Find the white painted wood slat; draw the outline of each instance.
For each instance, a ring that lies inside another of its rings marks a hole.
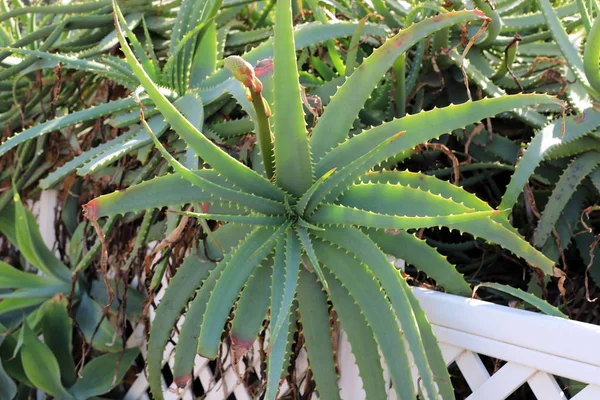
[[[568,399],[556,381],[554,377],[544,372],[539,371],[528,380],[528,384],[538,399],[549,400],[563,400]]]
[[[464,351],[456,360],[457,365],[463,374],[471,390],[474,392],[490,378],[489,374],[478,355],[470,351]]]
[[[597,386],[589,385],[572,398],[571,400],[596,400],[600,399],[600,386]]]
[[[442,352],[442,355],[448,367],[451,364],[459,357],[461,353],[465,351],[463,348],[451,345],[447,343],[441,343],[440,341],[439,345]]]
[[[413,291],[419,300],[427,315],[430,323],[458,330],[501,342],[508,343],[528,349],[542,352],[600,367],[600,346],[582,346],[581,343],[597,343],[600,336],[600,326],[570,320],[497,305],[479,300],[461,297],[423,289],[415,288]],[[578,340],[563,340],[577,336]]]
[[[433,328],[440,341],[448,343],[471,350],[477,353],[487,355],[502,360],[514,362],[528,366],[533,369],[548,372],[554,375],[568,378],[583,382],[590,383],[600,386],[600,368],[594,365],[563,358],[529,349],[464,332],[434,325]]]
[[[511,394],[530,378],[536,372],[534,369],[515,363],[507,363],[498,371],[493,375],[467,398],[467,400],[503,400]]]

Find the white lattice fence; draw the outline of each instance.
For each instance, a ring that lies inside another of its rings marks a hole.
[[[233,394],[236,400],[250,400],[252,397],[241,382],[240,377],[250,365],[256,371],[260,371],[260,360],[258,343],[255,345],[249,358],[249,363],[248,367],[242,360],[239,364],[237,372],[232,365],[227,348],[224,344],[222,353],[226,355],[222,361],[222,374],[217,374],[209,364],[211,360],[196,355],[193,377],[199,381],[206,400],[219,400],[226,399]],[[149,385],[146,374],[142,371],[125,396],[123,400],[150,400]],[[174,383],[167,385],[163,376],[163,392],[166,400],[191,400],[195,398],[192,386],[179,390]],[[173,343],[177,343],[178,335],[174,334],[171,342],[168,343],[163,353],[163,361],[166,369],[171,370],[174,364],[174,353],[175,347]],[[302,350],[297,360],[297,376],[302,376],[308,368],[308,364],[305,352]],[[158,305],[163,296],[166,289],[166,280],[162,280],[163,285],[155,298],[155,304]],[[151,308],[149,315],[150,320],[153,321],[155,314],[155,308]],[[183,324],[185,317],[181,317],[177,324],[178,328]],[[281,388],[282,393],[286,392],[288,383],[284,383]],[[146,353],[145,348],[145,341],[142,345],[144,358]]]
[[[496,305],[476,300],[415,288],[414,291],[428,315],[440,342],[447,365],[455,364],[460,370],[472,392],[466,399],[471,400],[502,400],[527,383],[538,400],[569,399],[556,382],[556,376],[587,384],[586,388],[574,396],[573,400],[600,400],[600,327]],[[227,368],[223,379],[214,382],[214,373],[208,365],[208,360],[197,356],[195,373],[199,378],[204,389],[214,388],[208,391],[207,399],[225,399],[233,392],[236,399],[250,399],[232,368]],[[342,333],[338,353],[340,368],[340,383],[344,400],[361,400],[365,398],[349,344]],[[127,400],[148,399],[145,375],[141,374],[127,395]],[[487,356],[507,362],[491,376],[479,355]],[[190,388],[178,394],[173,388],[165,390],[167,399],[193,399]],[[172,365],[172,344],[165,349],[165,360]],[[254,356],[255,368],[259,371],[258,357]],[[389,399],[396,399],[395,393],[391,390]],[[225,367],[231,366],[225,361]]]
[[[414,292],[432,323],[448,366],[456,364],[472,393],[465,398],[471,400],[504,400],[523,385],[528,385],[538,400],[570,399],[558,385],[556,376],[587,385],[570,400],[600,400],[600,326],[562,319],[423,289],[413,288]],[[207,359],[197,356],[194,372],[208,400],[223,400],[232,395],[238,400],[249,400],[251,397],[227,359],[223,362],[223,372],[218,380]],[[340,379],[341,395],[344,400],[364,400],[364,394],[350,346],[342,331],[337,354],[340,367]],[[40,202],[34,206],[45,242],[51,247],[54,240],[54,219],[55,193],[46,190],[42,195]],[[125,400],[149,399],[147,377],[142,371],[126,395]],[[169,400],[190,400],[194,398],[191,387],[178,392],[164,383],[165,398]],[[145,355],[144,326],[138,325],[129,339],[128,345],[139,345]],[[492,372],[485,366],[480,356],[484,356],[505,362],[500,368]],[[174,345],[169,342],[164,352],[165,363],[172,367]],[[305,354],[301,353],[296,369],[299,375],[306,371],[307,365]],[[258,352],[255,345],[254,356],[250,358],[250,366],[260,371]],[[158,304],[166,286],[163,281],[163,287],[156,297]],[[242,375],[247,366],[240,362],[239,371]],[[389,394],[389,399],[397,399],[392,389]],[[151,310],[150,319],[154,318],[154,310]],[[416,386],[417,377],[413,375],[413,382]]]
[[[575,400],[600,400],[600,326],[592,325],[510,308],[470,299],[419,289],[414,290],[426,312],[440,341],[447,364],[456,363],[472,391],[467,400],[502,400],[527,383],[538,400],[556,400],[569,398],[560,388],[555,377],[561,377],[588,385],[571,399]],[[490,376],[478,355],[484,355],[507,362]]]
[[[228,357],[223,364],[224,373],[222,378],[217,380],[214,371],[210,368],[208,359],[196,355],[193,376],[199,380],[206,395],[206,400],[215,400],[226,399],[232,392],[237,400],[249,400],[251,397],[243,386],[238,383],[238,377],[231,366]],[[124,400],[150,399],[148,392],[149,385],[147,379],[146,374],[142,371],[124,398]],[[190,400],[194,399],[191,386],[182,390],[177,390],[174,384],[169,390],[163,377],[163,386],[166,400]],[[174,363],[174,347],[173,343],[177,343],[177,335],[173,335],[172,342],[168,343],[163,353],[163,359],[168,368],[172,368]],[[156,294],[155,303],[158,305],[164,294],[166,287],[166,282],[164,279],[162,289]],[[155,316],[155,309],[151,308],[149,317],[152,322]],[[183,316],[178,322],[178,327],[181,327],[185,319]],[[142,348],[145,356],[145,342]],[[257,364],[255,368],[261,368]],[[223,352],[227,355],[227,350]],[[253,358],[258,360],[258,357]]]

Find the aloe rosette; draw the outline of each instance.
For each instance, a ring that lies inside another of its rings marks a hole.
[[[189,306],[176,349],[174,372],[177,385],[189,385],[196,348],[203,357],[216,358],[224,328],[235,308],[230,331],[236,360],[249,350],[265,318],[270,319],[266,398],[275,399],[286,366],[296,321],[300,322],[311,369],[321,398],[339,399],[333,348],[330,339],[329,299],[351,343],[368,398],[385,398],[386,393],[378,347],[384,356],[397,395],[403,399],[414,399],[419,389],[430,398],[454,398],[450,379],[433,331],[403,275],[386,259],[386,252],[409,259],[448,290],[468,296],[471,287],[446,259],[411,233],[411,229],[445,226],[500,244],[544,274],[551,275],[553,263],[529,245],[507,224],[503,211],[495,209],[457,186],[422,174],[398,171],[372,172],[373,167],[428,140],[498,113],[543,104],[559,104],[556,98],[539,94],[503,96],[426,111],[387,122],[349,138],[348,132],[370,93],[395,60],[414,44],[440,29],[486,17],[477,11],[448,12],[413,24],[385,42],[358,66],[333,97],[309,136],[307,131],[298,78],[290,1],[277,1],[274,37],[272,104],[266,106],[252,67],[232,59],[228,64],[248,91],[258,120],[256,132],[265,173],[259,174],[225,153],[188,121],[162,92],[130,48],[123,32],[123,19],[115,2],[119,40],[132,70],[157,110],[206,166],[200,170],[189,170],[170,155],[146,124],[156,146],[175,173],[149,180],[126,190],[98,197],[83,207],[90,219],[167,206],[202,205],[202,212],[186,214],[225,222],[208,242],[206,257],[219,260],[186,264],[175,274],[156,312],[148,346],[148,374],[154,398],[163,399],[160,374],[164,347],[183,308]],[[421,378],[420,388],[413,387],[407,343]]]

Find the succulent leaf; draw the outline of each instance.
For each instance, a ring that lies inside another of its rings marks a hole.
[[[348,291],[332,273],[325,269],[324,272],[330,288],[330,297],[334,308],[342,325],[342,329],[346,332],[348,340],[351,346],[351,350],[356,360],[366,397],[369,399],[387,399],[380,356],[374,334],[367,322],[362,311]]]
[[[332,272],[340,281],[354,299],[364,314],[382,351],[383,356],[389,369],[394,389],[400,398],[412,399],[415,395],[415,389],[411,383],[407,382],[410,372],[408,357],[405,348],[405,344],[399,329],[397,321],[390,304],[385,297],[380,284],[367,266],[351,254],[342,249],[338,249],[321,241],[315,241],[315,249],[325,268]]]
[[[238,294],[252,272],[255,266],[261,262],[263,258],[271,252],[277,239],[283,235],[288,228],[287,224],[274,230],[266,227],[260,227],[253,231],[232,254],[231,258],[221,261],[219,265],[224,264],[223,270],[216,282],[214,289],[211,293],[207,303],[199,338],[198,352],[202,355],[209,358],[216,357],[223,327],[235,300]]]
[[[551,234],[561,214],[570,198],[584,178],[596,169],[600,163],[600,153],[592,151],[584,154],[576,158],[565,170],[557,183],[555,188],[546,205],[542,216],[539,221],[533,237],[533,244],[539,248],[543,245]]]
[[[172,329],[184,308],[202,281],[214,267],[214,263],[203,263],[194,256],[190,254],[171,281],[169,288],[165,293],[156,311],[156,316],[149,335],[147,361],[148,367],[148,379],[153,396],[159,400],[163,398],[162,386],[161,382],[162,378],[161,374],[164,348],[171,335]],[[189,353],[189,349],[185,351]]]
[[[313,177],[310,153],[300,91],[294,41],[291,4],[291,0],[282,0],[277,2],[274,45],[274,84],[273,93],[275,98],[274,107],[274,134],[276,177],[278,185],[288,192],[299,197],[311,186]]]
[[[298,309],[310,367],[313,372],[313,378],[316,383],[318,392],[320,397],[335,400],[340,398],[339,388],[337,384],[338,378],[334,361],[335,354],[332,345],[331,336],[330,319],[326,295],[316,276],[303,268],[300,272],[298,287]]]
[[[239,187],[252,193],[276,200],[283,200],[283,192],[257,173],[235,160],[208,139],[185,118],[161,92],[137,60],[126,41],[121,31],[119,21],[122,16],[117,5],[113,0],[116,16],[115,22],[122,48],[133,71],[152,100],[172,127],[188,144],[192,149],[210,165]]]
[[[344,141],[356,116],[380,79],[398,57],[420,40],[439,29],[462,22],[482,18],[482,13],[471,11],[461,11],[459,12],[451,12],[424,20],[401,31],[383,45],[374,51],[372,55],[363,62],[343,84],[324,111],[317,125],[312,132],[310,141],[314,163],[319,162],[323,156],[338,144]]]

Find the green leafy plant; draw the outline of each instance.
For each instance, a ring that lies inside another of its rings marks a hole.
[[[215,232],[205,256],[221,261],[202,263],[206,268],[182,267],[173,278],[158,309],[150,335],[148,354],[149,381],[155,398],[162,398],[160,379],[163,348],[183,307],[189,307],[176,349],[174,372],[176,384],[188,385],[196,347],[202,356],[216,358],[226,320],[235,307],[230,331],[237,360],[249,349],[269,312],[270,327],[266,398],[275,398],[290,349],[290,338],[298,317],[318,392],[324,398],[339,399],[330,333],[329,299],[353,346],[368,398],[385,398],[385,388],[377,347],[381,348],[399,398],[415,398],[405,341],[412,353],[420,375],[423,393],[430,397],[454,398],[449,376],[429,323],[400,271],[387,260],[385,252],[411,260],[443,286],[456,293],[469,294],[471,289],[454,267],[435,251],[406,230],[444,225],[498,243],[524,259],[543,274],[552,275],[552,262],[527,244],[507,223],[502,211],[494,210],[475,196],[447,182],[420,174],[397,171],[369,172],[388,158],[410,152],[416,145],[457,128],[503,112],[541,104],[560,104],[554,97],[533,94],[500,97],[435,109],[393,120],[348,138],[349,129],[375,86],[398,57],[426,36],[458,23],[485,18],[479,11],[448,12],[416,23],[399,32],[362,62],[339,88],[308,136],[298,79],[290,1],[276,2],[272,104],[266,108],[260,74],[252,65],[234,57],[227,63],[249,92],[257,122],[257,138],[262,158],[264,176],[241,164],[209,140],[166,97],[127,43],[125,35],[131,37],[119,8],[114,2],[119,40],[130,67],[158,111],[208,168],[192,171],[170,155],[142,117],[144,127],[175,173],[147,181],[123,191],[102,196],[84,205],[85,216],[94,221],[102,217],[168,206],[191,204],[203,211],[185,215],[228,222]],[[270,62],[262,62],[260,70],[270,69]],[[416,246],[420,249],[419,260],[413,252]]]
[[[600,54],[600,18],[590,19],[594,12],[593,8],[588,10],[583,2],[578,2],[576,10],[580,13],[579,31],[572,26],[566,28],[548,0],[539,0],[537,4],[547,26],[567,66],[566,77],[571,80],[564,90],[574,114],[555,119],[542,128],[529,143],[521,158],[501,203],[500,207],[513,207],[527,182],[537,167],[543,162],[547,169],[554,169],[552,181],[555,187],[546,197],[526,192],[525,199],[535,209],[536,200],[544,205],[532,238],[533,244],[554,260],[566,262],[563,253],[571,242],[575,244],[596,283],[600,280],[600,268],[592,262],[594,236],[591,229],[582,235],[576,235],[578,227],[583,228],[580,222],[583,218],[582,214],[589,203],[589,198],[600,192],[600,175],[597,170],[600,160],[598,156],[598,128],[600,124],[600,110],[598,105],[600,100],[600,87],[598,79]],[[588,34],[582,52],[575,44],[582,32]],[[590,182],[584,182],[588,176]]]
[[[139,102],[151,108],[150,101],[142,92],[137,99],[98,95],[98,91],[112,93],[110,80],[133,92],[140,85],[128,65],[121,59],[105,52],[115,44],[113,17],[109,9],[110,32],[94,40],[79,31],[80,40],[89,44],[80,51],[68,46],[61,46],[62,40],[49,49],[20,47],[20,41],[6,40],[3,54],[22,58],[18,64],[34,63],[24,70],[1,69],[6,79],[2,84],[19,89],[14,96],[22,96],[28,81],[34,81],[39,70],[49,77],[44,89],[51,93],[57,67],[74,71],[73,80],[59,85],[62,91],[59,96],[52,97],[47,93],[41,102],[35,97],[24,109],[25,116],[35,115],[35,125],[9,137],[0,146],[0,156],[7,165],[0,174],[0,180],[5,180],[9,189],[0,196],[0,210],[12,200],[12,188],[8,178],[15,179],[17,190],[34,189],[38,183],[40,189],[57,188],[83,194],[93,189],[83,177],[123,176],[125,184],[136,184],[156,174],[165,174],[158,157],[148,157],[153,142],[135,111]],[[251,115],[252,106],[237,82],[216,67],[225,52],[237,47],[226,38],[236,24],[235,17],[241,6],[235,2],[201,2],[185,0],[176,15],[171,12],[175,2],[161,2],[160,6],[127,2],[126,18],[134,50],[160,88],[193,123],[203,124],[206,136],[223,146],[236,145],[241,135],[252,130],[253,121],[247,118],[227,122],[221,115],[229,115],[238,100]],[[323,41],[351,35],[358,24],[354,22],[342,22],[334,25],[304,24],[295,28],[296,44],[300,47],[311,46]],[[38,21],[34,16],[54,13],[68,20],[83,17],[78,13],[92,6],[78,5],[74,6],[39,6],[11,11],[6,18],[32,14],[30,21]],[[48,174],[54,163],[45,159],[42,149],[50,142],[49,137],[55,131],[70,144],[70,149],[61,148],[56,155],[59,167]],[[272,38],[264,37],[260,40],[269,39],[242,55],[252,63],[272,56]],[[150,108],[146,110],[149,125],[158,136],[170,135],[170,124]],[[10,101],[12,108],[0,117],[6,116],[11,131],[16,131],[20,121],[19,108]],[[77,266],[78,270],[87,268],[101,249],[99,239]],[[139,234],[136,249],[143,247],[146,235],[154,220],[154,214],[144,214],[145,228]],[[63,218],[68,220],[70,233],[75,234],[77,211],[70,206]],[[133,156],[144,165],[134,170],[115,165],[128,157]],[[384,28],[366,23],[362,32],[380,37],[387,35]],[[42,107],[52,99],[57,115],[39,115]],[[116,216],[102,226],[107,235],[121,221]],[[177,216],[172,215],[166,227],[168,232],[177,226]],[[192,168],[198,163],[190,152],[185,164]],[[169,37],[169,45],[160,47],[156,41],[163,36]],[[102,17],[96,19],[104,21],[106,14],[105,4],[97,4]],[[156,274],[152,289],[160,282],[160,274]],[[169,149],[177,149],[180,144],[174,141]],[[77,29],[84,25],[85,20],[72,26]],[[10,162],[14,148],[16,155],[16,162]],[[158,57],[166,57],[167,63],[158,62]],[[75,181],[68,179],[75,171],[77,176]],[[67,26],[56,27],[62,34]],[[84,83],[77,84],[80,77],[85,77]],[[88,51],[97,47],[99,51]]]
[[[77,154],[80,150],[77,138],[87,133],[102,133],[102,129],[94,129],[95,119],[113,110],[126,108],[126,104],[104,105],[95,110],[81,110],[92,104],[114,99],[112,85],[102,78],[108,78],[128,88],[135,89],[136,83],[129,78],[127,69],[122,69],[124,63],[117,57],[107,54],[117,42],[110,2],[102,1],[89,1],[76,4],[24,5],[20,2],[1,2],[0,9],[0,121],[3,139],[18,131],[24,131],[15,143],[15,134],[0,148],[1,155],[22,143],[18,150],[2,159],[0,180],[7,188],[0,197],[0,210],[12,201],[12,178],[18,191],[35,190],[39,180],[52,169],[54,162],[71,153],[63,146],[56,146],[57,136],[49,133],[59,131]],[[129,27],[145,26],[145,18],[158,10],[146,0],[132,0],[127,2],[127,18]],[[169,18],[173,2],[163,2],[162,7],[163,18]]]
[[[595,252],[594,217],[596,198],[599,193],[596,152],[598,148],[598,92],[596,83],[598,70],[598,2],[576,1],[556,7],[552,1],[540,0],[510,7],[510,2],[477,6],[500,27],[493,40],[488,40],[491,28],[465,53],[457,38],[451,34],[436,35],[434,46],[439,48],[435,56],[446,85],[466,84],[465,92],[448,90],[448,97],[454,101],[465,101],[468,89],[475,93],[474,87],[489,96],[501,96],[507,93],[547,92],[565,99],[568,107],[562,110],[553,106],[541,105],[529,110],[516,110],[512,113],[535,131],[531,141],[529,129],[511,135],[510,115],[502,115],[492,121],[467,128],[464,133],[457,132],[465,150],[454,148],[459,161],[451,168],[440,168],[430,173],[440,177],[463,174],[461,184],[470,190],[486,180],[500,209],[511,209],[513,222],[546,256],[565,267],[570,264],[569,272],[577,279],[586,274],[585,269],[597,282],[599,265]],[[439,99],[424,93],[425,106],[441,105]],[[505,193],[501,182],[510,172],[512,176]],[[472,37],[476,30],[470,29],[467,37]],[[565,287],[559,289],[565,297]],[[579,285],[573,280],[573,289]]]
[[[17,342],[12,336],[3,337],[4,351],[13,350],[18,359],[8,359],[4,369],[0,364],[0,379],[3,383],[0,392],[4,398],[11,399],[16,395],[18,387],[8,376],[13,375],[21,385],[21,392],[26,393],[22,389],[28,386],[34,389],[40,389],[56,398],[67,399],[87,399],[110,392],[121,380],[133,361],[139,355],[139,349],[134,347],[121,354],[117,352],[101,355],[88,362],[77,374],[75,363],[72,357],[72,341],[73,323],[69,316],[67,299],[62,296],[56,296],[43,304],[43,313],[32,323],[39,328],[32,328],[26,320],[20,331]],[[34,329],[43,334],[43,341],[37,338]],[[2,326],[3,334],[9,334]]]
[[[112,323],[105,317],[101,303],[106,302],[107,289],[100,280],[87,285],[76,270],[73,274],[44,244],[33,214],[24,207],[17,194],[13,205],[7,206],[0,214],[0,232],[18,248],[23,256],[24,270],[0,261],[0,375],[2,398],[12,399],[18,390],[24,394],[37,388],[55,397],[66,399],[86,399],[109,392],[118,384],[140,351],[136,346],[127,349]],[[93,358],[77,374],[73,353],[74,324],[78,335],[89,344],[89,348],[106,353]],[[141,316],[142,296],[131,287],[128,308],[122,311],[122,317],[135,321]],[[115,303],[110,310],[109,317],[121,312]],[[42,275],[33,274],[32,269],[37,269]],[[36,338],[43,333],[43,342]],[[124,285],[120,282],[119,287],[123,289]]]

